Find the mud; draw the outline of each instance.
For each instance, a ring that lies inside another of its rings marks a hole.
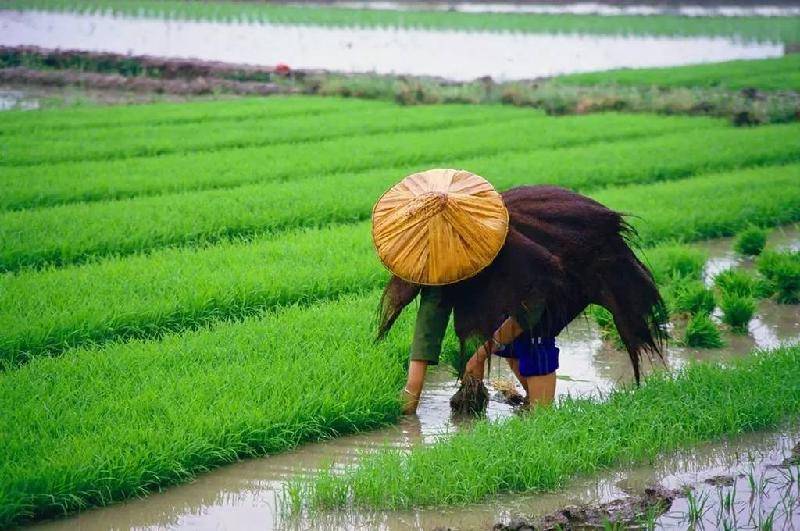
[[[450,399],[450,404],[452,413],[457,416],[478,415],[483,414],[487,407],[489,400],[489,394],[484,382],[469,375],[465,375],[458,390]]]
[[[715,476],[705,479],[703,483],[714,486],[732,486],[735,482],[734,477],[727,475],[718,475],[720,476]]]
[[[683,492],[677,489],[666,489],[659,485],[645,488],[641,494],[616,499],[612,501],[598,504],[570,505],[546,515],[534,521],[527,521],[523,519],[512,520],[509,524],[498,523],[493,527],[493,531],[526,531],[541,530],[601,528],[611,525],[630,527],[639,527],[648,519],[652,520],[668,511],[676,497],[681,496]]]
[[[285,93],[296,93],[301,91],[293,87],[283,87],[273,83],[242,82],[216,78],[172,79],[159,79],[140,76],[134,77],[127,77],[117,74],[106,74],[68,70],[36,70],[23,67],[0,69],[0,83],[18,83],[54,87],[77,86],[87,88],[105,90],[122,90],[143,93],[152,93],[182,95],[206,95],[224,92],[225,93],[243,95],[271,95]]]

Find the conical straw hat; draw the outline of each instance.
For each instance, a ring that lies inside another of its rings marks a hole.
[[[500,195],[484,178],[463,170],[447,169],[434,169],[410,175],[384,193],[373,208],[372,222],[372,236],[379,258],[392,273],[407,281],[427,285],[443,285],[470,278],[490,264],[503,246],[508,228],[508,213]]]

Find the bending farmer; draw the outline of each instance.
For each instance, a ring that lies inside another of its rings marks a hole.
[[[610,311],[631,360],[635,378],[639,380],[639,358],[644,352],[660,353],[663,340],[662,301],[650,272],[636,257],[626,242],[632,232],[621,215],[586,197],[552,185],[518,187],[499,195],[485,179],[463,170],[436,170],[410,175],[386,192],[373,208],[373,240],[380,259],[392,273],[381,300],[378,339],[386,335],[403,309],[419,295],[420,299],[406,389],[406,413],[416,409],[428,365],[437,363],[446,326],[451,313],[464,357],[466,340],[477,337],[483,342],[468,360],[462,382],[483,378],[485,360],[492,354],[504,355],[533,402],[549,403],[554,397],[558,352],[553,338],[590,304],[599,304]]]

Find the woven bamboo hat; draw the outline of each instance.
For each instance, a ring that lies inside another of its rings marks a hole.
[[[444,285],[472,277],[490,264],[503,246],[508,229],[509,216],[501,197],[487,180],[468,171],[451,169],[434,169],[410,175],[383,194],[373,208],[372,221],[372,237],[380,260],[395,275],[410,282],[427,285]]]

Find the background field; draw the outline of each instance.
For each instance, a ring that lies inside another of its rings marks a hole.
[[[796,42],[800,34],[797,17],[690,17],[665,15],[649,16],[546,15],[483,13],[478,14],[428,11],[390,11],[328,7],[305,7],[258,3],[194,2],[138,0],[1,0],[0,7],[7,9],[38,9],[83,12],[112,12],[118,14],[185,19],[225,21],[248,21],[339,26],[424,28],[431,29],[582,33],[587,34],[636,34],[682,36],[739,36],[747,39]]]

